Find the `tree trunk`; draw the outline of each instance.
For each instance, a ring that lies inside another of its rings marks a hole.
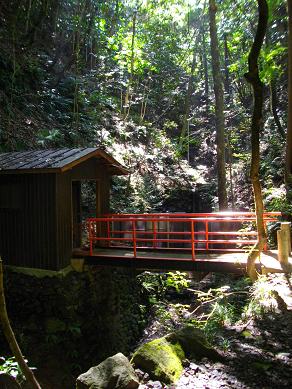
[[[209,93],[209,82],[208,67],[207,54],[207,50],[205,36],[205,31],[204,20],[202,23],[202,57],[203,61],[204,77],[204,93],[206,108],[206,114],[208,114]]]
[[[226,210],[228,206],[226,184],[225,154],[224,116],[224,102],[223,85],[220,64],[219,47],[217,34],[216,15],[217,7],[214,0],[209,0],[209,18],[210,34],[211,46],[212,68],[213,78],[214,82],[215,104],[216,126],[217,163],[218,177],[218,190],[219,210]]]
[[[285,180],[287,191],[287,196],[290,201],[292,198],[292,0],[287,0],[288,10],[288,125],[287,130],[286,153],[286,163],[285,176]]]
[[[136,29],[137,11],[134,11],[132,23],[132,31],[131,52],[131,60],[130,75],[125,96],[124,109],[124,115],[125,119],[127,118],[130,112],[130,107],[131,103],[130,102],[131,98],[130,96],[133,91],[131,89],[133,86],[133,79],[134,67],[135,41]]]
[[[41,387],[37,381],[33,373],[28,366],[25,361],[22,354],[16,339],[13,331],[11,327],[7,312],[4,292],[3,279],[3,270],[2,261],[0,257],[0,317],[4,335],[15,358],[15,359],[31,388],[36,389],[41,389]]]
[[[226,95],[226,100],[228,104],[231,100],[231,91],[230,84],[229,65],[229,52],[227,42],[228,42],[227,38],[227,34],[224,34],[224,64],[225,68],[224,71],[225,75],[224,80],[224,87]]]
[[[183,124],[180,137],[179,145],[181,150],[183,149],[183,145],[186,143],[185,140],[186,135],[188,127],[189,122],[188,124],[190,114],[191,102],[191,98],[193,90],[193,85],[194,71],[196,63],[196,44],[193,52],[193,56],[191,68],[191,72],[189,78],[187,90],[185,100],[185,113],[183,119]]]
[[[233,171],[232,173],[233,165],[233,161],[232,150],[230,142],[230,136],[228,133],[227,137],[227,141],[228,157],[228,167],[229,171],[230,189],[230,194],[231,206],[232,210],[235,210],[234,194],[233,181]]]
[[[252,280],[256,280],[257,276],[255,268],[255,262],[263,249],[267,240],[263,216],[264,209],[262,195],[261,186],[259,178],[260,154],[260,146],[259,137],[263,124],[263,84],[259,77],[258,60],[263,43],[267,27],[268,17],[268,6],[266,0],[258,0],[258,12],[259,12],[257,29],[253,44],[248,57],[249,72],[245,76],[247,80],[252,85],[254,98],[254,106],[251,127],[251,167],[250,174],[253,190],[255,205],[257,230],[258,234],[258,240],[249,253],[247,261],[247,270],[248,274]]]

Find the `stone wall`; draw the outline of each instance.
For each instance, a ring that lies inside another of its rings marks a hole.
[[[6,268],[4,275],[6,291],[7,308],[12,325],[24,353],[30,359],[30,363],[40,368],[64,366],[75,375],[98,363],[107,357],[118,352],[128,353],[138,339],[145,323],[145,307],[141,291],[141,286],[134,271],[108,268],[91,267],[85,272],[79,273],[67,268],[64,272],[55,272],[14,268]],[[5,340],[1,336],[1,345],[5,344]]]

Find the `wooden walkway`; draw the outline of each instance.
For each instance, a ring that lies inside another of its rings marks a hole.
[[[143,270],[173,270],[207,272],[220,272],[245,273],[249,248],[253,246],[257,240],[257,233],[255,227],[256,218],[254,212],[219,212],[217,213],[206,213],[190,214],[184,213],[162,214],[110,214],[95,218],[89,218],[86,222],[88,234],[87,243],[89,247],[87,251],[75,250],[73,254],[74,258],[84,258],[86,264],[93,265],[121,267],[128,267]],[[258,273],[283,271],[277,259],[277,252],[268,250],[267,243],[265,249],[256,265]],[[279,212],[265,212],[264,217],[264,225],[268,225],[278,223]]]
[[[244,274],[246,271],[247,253],[208,254],[198,253],[195,260],[192,259],[189,253],[177,252],[163,252],[162,250],[156,251],[152,250],[146,251],[139,250],[136,259],[132,249],[123,249],[105,248],[103,249],[95,249],[91,255],[89,251],[85,250],[74,250],[73,255],[74,258],[84,258],[86,264],[90,265],[120,267],[129,267],[141,270],[172,270],[187,271],[210,272],[227,272]],[[267,251],[261,254],[260,261],[257,261],[256,268],[259,273],[274,272],[284,272],[277,258],[277,251]],[[292,267],[292,257],[289,261]]]

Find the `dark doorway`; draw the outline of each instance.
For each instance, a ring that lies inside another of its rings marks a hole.
[[[87,241],[86,219],[90,217],[96,217],[98,211],[97,194],[96,196],[97,185],[97,181],[93,180],[84,180],[80,181],[72,181],[72,225],[73,229],[72,233],[73,237],[73,248],[79,248],[87,244],[86,239]]]

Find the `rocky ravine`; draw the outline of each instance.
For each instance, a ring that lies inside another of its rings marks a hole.
[[[229,388],[240,389],[287,389],[292,387],[292,307],[291,278],[282,274],[275,274],[268,277],[267,284],[270,289],[269,295],[274,296],[275,303],[273,307],[264,314],[251,318],[242,325],[224,325],[216,335],[214,341],[221,345],[225,342],[226,348],[224,354],[225,358],[223,362],[213,362],[205,358],[200,361],[193,360],[186,361],[183,372],[180,378],[175,384],[167,385],[150,379],[148,374],[136,369],[141,383],[138,389],[175,389],[225,389]],[[143,342],[165,334],[165,323],[160,322],[154,317],[152,322],[146,330]],[[220,276],[210,275],[194,287],[205,290],[219,286],[227,278]],[[180,317],[169,314],[169,320],[173,326],[179,325]],[[165,312],[172,310],[172,306],[165,306]],[[185,299],[184,304],[191,303]]]

